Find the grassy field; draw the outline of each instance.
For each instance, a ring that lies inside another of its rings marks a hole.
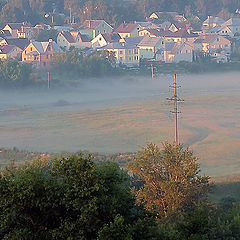
[[[100,97],[105,98],[104,94],[111,99],[100,104],[101,100],[95,100],[94,106],[90,106],[89,101],[95,93],[91,92],[84,95],[84,90],[74,93],[82,96],[82,101],[80,105],[70,93],[67,101],[61,100],[62,96],[52,96],[51,100],[44,95],[39,103],[35,104],[34,97],[28,105],[16,102],[10,104],[4,97],[0,111],[0,147],[11,148],[15,146],[20,149],[43,152],[53,152],[87,150],[104,154],[135,152],[148,141],[160,144],[164,141],[173,141],[174,126],[173,117],[170,112],[172,105],[165,100],[169,93],[165,91],[163,95],[157,95],[157,87],[164,89],[170,84],[166,82],[164,86],[152,85],[151,89],[147,86],[134,88],[130,94],[139,94],[134,97],[122,99],[122,96],[129,90],[129,85],[124,89],[118,89],[109,96],[104,91]],[[209,91],[202,90],[198,92],[197,86],[193,86],[194,91],[189,91],[185,85],[186,92],[182,92],[185,102],[180,105],[179,130],[180,141],[191,148],[198,157],[203,173],[209,175],[215,180],[223,179],[231,177],[236,178],[240,172],[240,113],[239,109],[240,95],[237,87],[232,87],[230,92],[226,87],[226,75],[218,91],[213,90]],[[214,89],[214,85],[209,84],[205,89]],[[112,97],[116,95],[117,100]],[[27,97],[25,102],[29,101]]]

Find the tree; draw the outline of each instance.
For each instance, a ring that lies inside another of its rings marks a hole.
[[[134,238],[138,228],[145,230],[146,234],[150,231],[146,220],[145,222],[146,215],[144,209],[136,206],[134,197],[131,193],[129,185],[129,177],[125,171],[121,170],[117,164],[108,162],[96,164],[91,160],[91,157],[83,157],[80,155],[67,158],[59,158],[51,162],[46,159],[35,159],[35,161],[16,167],[8,168],[1,172],[0,179],[0,238],[13,240],[22,239],[65,239],[84,239],[93,240],[100,236],[104,239],[103,234],[111,235],[111,232],[119,228],[115,235],[127,239],[123,237],[127,235],[129,239],[151,239],[144,236],[140,238]]]
[[[189,209],[201,199],[209,190],[209,182],[208,184],[209,177],[205,177],[199,176],[200,169],[196,158],[188,148],[184,148],[182,144],[176,145],[165,142],[161,151],[158,146],[150,143],[137,154],[136,159],[131,162],[127,166],[131,173],[136,174],[139,178],[139,180],[144,180],[145,184],[139,189],[135,189],[136,198],[138,203],[143,203],[149,211],[156,211],[159,217],[173,215],[175,215],[181,211]]]

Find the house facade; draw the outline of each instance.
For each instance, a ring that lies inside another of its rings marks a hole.
[[[26,47],[22,53],[22,62],[31,63],[36,67],[41,68],[46,68],[51,66],[51,63],[55,55],[62,52],[60,48],[55,42],[50,39],[48,42],[38,42],[34,41],[30,42],[28,46]]]
[[[1,46],[0,47],[0,60],[2,60],[11,58],[15,58],[19,56],[21,54],[22,50],[16,46],[14,45],[3,45]]]
[[[122,38],[136,37],[139,36],[138,32],[140,32],[138,31],[142,29],[141,28],[139,24],[135,23],[122,23],[119,27],[114,30],[114,32],[119,34],[121,37]]]
[[[197,51],[201,52],[208,53],[212,51],[219,50],[224,50],[230,53],[231,51],[231,41],[225,37],[217,34],[203,34],[197,38],[194,42],[194,50]]]
[[[164,48],[165,43],[163,38],[159,37],[155,37],[145,36],[142,40],[138,45],[140,57],[140,59],[151,59],[155,58],[156,54],[156,53],[160,48]]]
[[[192,62],[193,60],[193,46],[185,42],[184,43],[178,42],[167,42],[164,51],[164,60],[166,63],[170,63],[174,62],[179,63],[177,62],[183,61]]]
[[[79,30],[80,33],[88,36],[90,40],[94,39],[98,34],[103,33],[110,33],[114,30],[113,29],[108,23],[103,20],[85,20]]]
[[[104,34],[100,34],[97,36],[91,41],[92,47],[94,49],[105,46],[110,43],[113,42],[118,42],[121,38],[119,34],[117,33],[106,33]]]
[[[72,32],[66,31],[62,31],[58,33],[57,38],[57,44],[61,47],[67,50],[71,49],[69,48],[71,47],[78,48],[82,48],[91,47],[91,43],[87,35],[84,35],[79,32]]]
[[[116,64],[123,64],[127,66],[128,67],[132,67],[139,66],[140,60],[139,54],[139,50],[137,47],[137,46],[123,42],[113,42],[103,47],[98,49],[98,51],[106,51],[114,53],[116,60]]]

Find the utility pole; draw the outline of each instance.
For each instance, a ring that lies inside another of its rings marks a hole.
[[[50,89],[50,72],[48,72],[48,89]]]
[[[154,77],[154,71],[153,64],[151,64],[151,68],[152,80]]]
[[[72,10],[73,9],[69,8],[70,12],[70,17],[69,15],[70,19],[70,24],[72,24]]]
[[[177,98],[177,88],[176,79],[176,75],[174,72],[174,110],[175,126],[175,143],[177,146],[178,142],[178,113]]]
[[[176,73],[174,73],[174,82],[172,86],[169,87],[174,89],[174,94],[172,98],[168,98],[166,99],[174,102],[174,111],[172,111],[170,112],[174,114],[174,141],[177,146],[178,142],[178,113],[181,113],[178,110],[178,102],[182,102],[185,100],[180,99],[177,94],[177,90],[180,86],[177,85],[177,80]]]

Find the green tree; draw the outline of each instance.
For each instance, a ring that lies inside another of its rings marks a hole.
[[[190,209],[208,192],[209,188],[209,182],[208,184],[209,177],[204,177],[199,175],[200,170],[197,161],[197,159],[188,148],[184,148],[182,144],[176,145],[165,142],[161,151],[158,146],[150,143],[137,154],[136,159],[131,162],[127,166],[131,173],[136,174],[140,180],[144,180],[145,184],[139,189],[135,189],[135,193],[137,198],[138,203],[143,203],[149,211],[156,211],[159,217],[172,215],[175,215],[180,212]]]
[[[135,201],[134,197],[131,193],[129,185],[129,178],[126,172],[120,169],[118,165],[113,163],[103,163],[96,165],[90,157],[74,156],[67,158],[60,158],[50,162],[46,159],[36,159],[32,162],[26,163],[17,167],[12,167],[2,171],[0,177],[0,235],[1,239],[59,239],[86,239],[91,240],[108,233],[119,227],[117,236],[129,236],[129,239],[149,239],[144,236],[141,238],[134,238],[136,230],[140,228],[145,230],[145,236],[149,231],[147,216],[144,210],[135,205]]]

